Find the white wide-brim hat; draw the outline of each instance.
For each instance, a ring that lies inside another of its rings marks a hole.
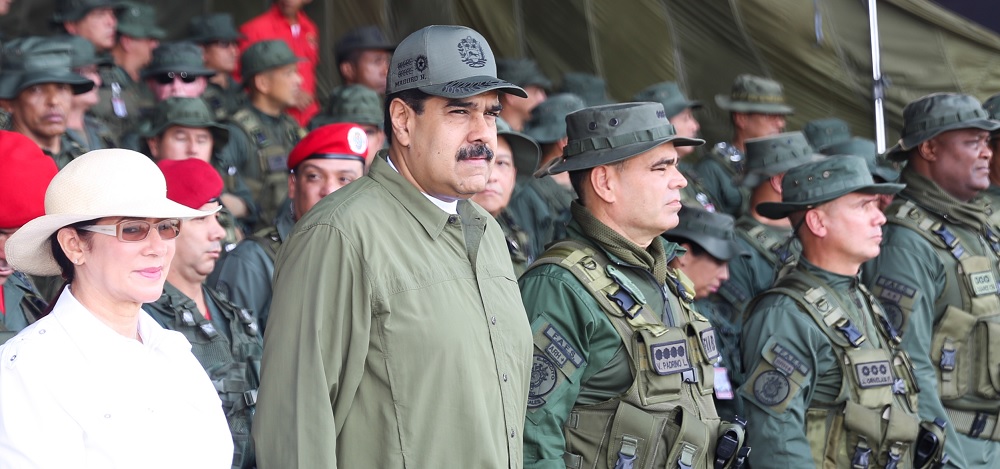
[[[157,166],[147,156],[134,151],[122,149],[103,149],[89,152],[75,159],[58,172],[47,188],[44,201],[45,215],[30,221],[15,232],[6,242],[5,251],[8,263],[18,271],[34,275],[47,276],[59,275],[61,271],[51,252],[50,237],[61,228],[83,221],[109,217],[168,218],[190,219],[209,215],[218,210],[200,211],[168,200],[165,178]]]

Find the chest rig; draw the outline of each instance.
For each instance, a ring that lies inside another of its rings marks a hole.
[[[286,115],[281,115],[281,125],[274,127],[265,125],[261,118],[248,107],[244,107],[233,114],[232,121],[244,131],[256,149],[259,178],[247,178],[245,181],[261,210],[261,219],[269,223],[276,215],[279,207],[287,197],[288,171],[287,165],[288,155],[301,138],[305,136],[305,131]]]
[[[914,230],[931,243],[948,272],[954,264],[957,282],[948,282],[945,288],[958,288],[962,304],[947,304],[943,297],[935,298],[935,310],[944,312],[937,320],[932,333],[930,354],[931,362],[936,365],[940,398],[956,431],[977,438],[1000,441],[1000,428],[997,424],[997,415],[1000,410],[1000,308],[1000,271],[997,266],[1000,255],[1000,234],[997,230],[1000,213],[994,212],[980,232],[957,226],[909,201],[897,200],[887,210],[889,222]]]
[[[817,468],[912,468],[914,446],[918,438],[920,423],[916,415],[918,389],[908,355],[899,347],[900,334],[889,322],[877,301],[862,285],[858,284],[858,304],[831,290],[824,282],[807,272],[796,270],[783,278],[768,292],[784,295],[793,300],[813,319],[832,344],[842,378],[839,395],[833,402],[818,402],[815,398],[807,409],[805,429]],[[874,321],[875,337],[866,336],[864,325],[855,323],[851,317]]]
[[[577,241],[567,240],[554,244],[533,265],[555,264],[570,271],[598,303],[620,336],[629,356],[634,379],[628,390],[617,398],[591,405],[575,405],[564,427],[566,446],[565,462],[568,468],[674,468],[734,467],[737,456],[736,451],[724,454],[717,462],[716,437],[731,434],[734,449],[742,447],[744,434],[741,426],[720,422],[713,403],[714,365],[720,357],[714,330],[708,320],[692,309],[693,287],[687,278],[671,270],[666,285],[662,286],[668,327],[637,287],[606,255]]]

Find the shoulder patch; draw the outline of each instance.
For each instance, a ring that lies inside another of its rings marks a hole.
[[[583,358],[578,352],[565,338],[562,334],[551,325],[547,325],[544,330],[544,335],[551,341],[545,349],[546,353],[554,360],[558,362],[560,367],[564,366],[567,360],[578,368],[582,366],[584,362]]]
[[[913,299],[916,294],[916,289],[904,283],[880,275],[877,279],[875,285],[882,288],[878,296],[882,299],[889,300],[898,303],[902,297]]]
[[[788,399],[790,392],[790,383],[787,376],[776,370],[770,370],[759,374],[753,382],[753,392],[754,396],[759,403],[766,406],[772,407],[782,403]]]
[[[527,406],[531,409],[536,409],[542,406],[546,403],[545,397],[554,390],[561,379],[558,374],[555,364],[543,354],[535,353],[533,357]]]

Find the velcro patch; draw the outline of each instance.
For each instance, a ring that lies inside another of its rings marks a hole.
[[[779,344],[774,344],[771,349],[775,356],[772,363],[775,368],[787,376],[791,376],[794,371],[798,371],[803,375],[808,375],[811,369],[808,365],[791,351]]]
[[[854,364],[860,388],[866,388],[888,386],[893,385],[895,379],[892,374],[890,362],[886,360],[878,361]]]
[[[704,352],[708,361],[714,364],[720,355],[718,348],[718,344],[714,328],[708,328],[700,333],[700,339],[702,343]]]
[[[654,344],[650,345],[650,359],[653,370],[659,375],[664,376],[682,372],[691,368],[687,346],[687,342],[683,340],[659,344]]]
[[[789,398],[791,387],[788,377],[776,370],[768,370],[758,375],[753,382],[753,394],[757,402],[765,406],[773,407],[783,403]]]
[[[997,283],[992,271],[985,271],[983,272],[970,273],[969,278],[975,295],[980,296],[997,293]]]
[[[876,281],[876,287],[880,287],[880,291],[879,298],[895,303],[899,303],[904,298],[913,299],[916,295],[916,289],[905,284],[880,275]]]
[[[530,384],[527,406],[531,409],[536,409],[542,406],[546,403],[545,397],[552,392],[563,378],[558,374],[556,365],[544,355],[535,353],[533,357],[533,361],[531,373]]]
[[[560,367],[564,365],[567,359],[579,368],[583,365],[584,361],[582,357],[574,347],[567,341],[563,335],[549,324],[544,331],[544,335],[551,340],[551,344],[546,349],[547,354],[554,345],[555,350],[551,352],[561,352],[562,357]]]

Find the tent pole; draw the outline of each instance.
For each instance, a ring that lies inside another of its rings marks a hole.
[[[878,151],[880,154],[884,152],[886,148],[884,104],[886,82],[882,75],[880,61],[880,49],[878,24],[876,0],[868,0],[871,49],[872,56],[873,88],[873,93],[875,112],[876,142]]]

